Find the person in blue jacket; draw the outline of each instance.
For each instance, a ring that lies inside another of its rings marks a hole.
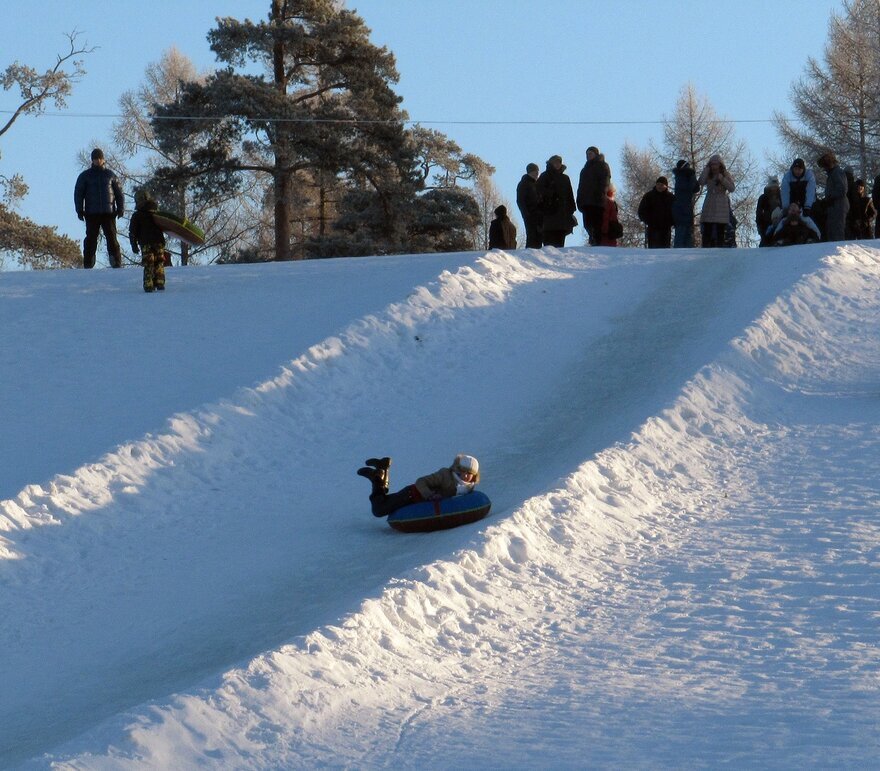
[[[114,172],[106,168],[104,154],[100,148],[94,148],[91,153],[91,166],[79,175],[75,184],[74,197],[75,208],[78,218],[86,223],[86,235],[83,245],[83,267],[89,269],[94,267],[99,234],[102,230],[106,241],[111,268],[118,268],[122,267],[120,246],[117,237],[116,220],[124,214],[124,197],[121,185]]]
[[[427,500],[439,500],[470,493],[480,480],[479,463],[475,457],[460,453],[455,458],[451,466],[442,468],[435,472],[418,478],[414,484],[409,485],[394,493],[389,494],[389,470],[391,463],[391,457],[371,458],[365,461],[366,465],[358,470],[357,474],[372,481],[372,489],[370,500],[373,515],[377,517],[386,516],[405,506]]]
[[[806,168],[805,163],[801,158],[796,158],[789,169],[783,177],[780,189],[781,208],[783,212],[788,212],[791,203],[797,203],[805,216],[809,217],[816,200],[816,179],[813,171]]]
[[[694,203],[700,189],[695,172],[686,160],[680,159],[673,170],[674,184],[672,211],[674,230],[674,237],[673,244],[674,248],[691,248],[695,245],[693,239]]]

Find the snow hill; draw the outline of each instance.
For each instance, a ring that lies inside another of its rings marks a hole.
[[[390,767],[867,767],[880,765],[880,480],[880,249],[867,242],[764,250],[651,251],[589,248],[330,260],[292,264],[171,269],[165,294],[143,294],[137,269],[0,274],[0,422],[0,767],[79,769]],[[366,481],[353,473],[368,455],[393,455],[392,488],[449,463],[458,451],[479,456],[493,512],[479,524],[434,534],[403,536],[369,514]]]

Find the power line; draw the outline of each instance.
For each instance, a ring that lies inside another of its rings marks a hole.
[[[642,120],[512,120],[400,119],[340,119],[266,117],[244,116],[250,120],[273,123],[316,124],[359,124],[374,125],[403,123],[409,125],[441,125],[532,126],[609,126],[662,125],[671,122],[666,119]],[[125,117],[119,114],[95,113],[45,112],[39,114],[45,117],[85,119],[121,119]],[[178,116],[151,116],[157,120],[206,121],[216,121],[240,117],[235,115],[217,116]],[[700,122],[719,124],[774,124],[774,119],[718,119],[705,120]],[[13,110],[0,110],[0,114],[14,114]],[[790,122],[802,122],[797,118],[784,118]]]

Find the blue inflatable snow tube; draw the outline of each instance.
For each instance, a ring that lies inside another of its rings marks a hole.
[[[476,490],[468,494],[442,499],[438,501],[425,501],[402,507],[388,516],[387,521],[392,528],[402,532],[426,532],[452,528],[477,521],[487,515],[491,506],[490,499],[482,492]]]

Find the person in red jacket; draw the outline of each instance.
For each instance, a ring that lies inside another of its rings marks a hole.
[[[366,465],[358,470],[357,474],[370,480],[372,484],[370,499],[373,516],[379,517],[386,516],[405,506],[427,500],[438,500],[472,492],[480,479],[479,464],[475,457],[459,453],[455,458],[451,466],[442,468],[431,474],[420,477],[413,483],[389,495],[389,471],[391,463],[391,457],[371,458],[365,461]]]
[[[619,219],[619,212],[618,205],[615,200],[616,189],[612,183],[607,189],[602,221],[599,245],[604,246],[616,247],[618,244],[618,240],[623,234],[623,229]]]

